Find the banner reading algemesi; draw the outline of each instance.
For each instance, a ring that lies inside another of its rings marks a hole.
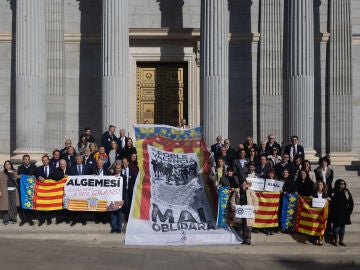
[[[117,210],[120,206],[120,201],[122,201],[123,177],[107,176],[79,175],[81,176],[69,176],[64,187],[64,208],[73,211],[110,211]]]
[[[241,243],[241,239],[234,233],[230,227],[217,228],[213,213],[212,205],[209,188],[208,173],[209,169],[208,164],[209,153],[201,136],[201,132],[199,127],[191,129],[179,129],[168,126],[141,125],[135,127],[136,146],[138,153],[138,160],[140,170],[136,181],[130,215],[125,238],[125,244],[136,245],[197,245],[220,244],[232,244]]]

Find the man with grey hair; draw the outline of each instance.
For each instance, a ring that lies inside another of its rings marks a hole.
[[[275,146],[278,150],[278,152],[279,156],[282,152],[281,151],[281,147],[279,143],[274,139],[276,139],[274,135],[273,134],[269,134],[267,138],[268,138],[268,141],[266,143],[266,149],[265,147],[266,154],[267,156],[272,154],[272,150]]]

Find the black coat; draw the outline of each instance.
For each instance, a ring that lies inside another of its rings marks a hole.
[[[331,199],[331,212],[332,220],[334,224],[334,226],[339,226],[349,224],[351,224],[350,216],[351,216],[354,206],[354,204],[353,199],[351,194],[347,188],[342,189],[344,190],[335,190]]]
[[[298,144],[296,148],[297,150],[297,151],[296,155],[300,156],[302,159],[303,160],[305,159],[305,155],[303,146],[302,146]],[[284,153],[286,153],[290,156],[292,155],[290,155],[293,145],[291,144],[289,145],[287,145],[284,150]]]
[[[50,174],[51,179],[58,181],[62,179],[67,175],[69,174],[69,170],[67,167],[64,174],[64,171],[59,167],[54,170],[53,171],[51,175]]]
[[[268,155],[272,155],[272,149],[276,147],[278,150],[278,155],[281,155],[281,148],[280,144],[275,141],[272,146],[270,146],[268,141],[266,144],[266,146],[265,150],[267,154]]]
[[[101,143],[101,147],[102,145],[105,149],[105,152],[108,154],[110,152],[111,148],[111,142],[112,140],[117,141],[118,139],[115,134],[110,135],[109,131],[106,131],[102,136]]]
[[[231,177],[225,175],[223,176],[222,176],[219,182],[219,185],[224,186],[226,186],[232,188],[238,188],[240,187],[240,183],[239,178],[243,178],[241,176],[237,177],[239,176],[234,175]]]
[[[275,172],[278,179],[280,179],[282,178],[282,174],[285,169],[287,169],[288,170],[291,177],[294,177],[295,171],[294,165],[290,162],[286,163],[288,164],[284,165],[284,167],[282,163],[277,163],[274,167]]]
[[[48,176],[45,175],[45,172],[43,164],[42,166],[37,167],[35,173],[35,174],[36,179],[39,179],[39,177],[43,177],[45,179],[50,179],[52,175],[53,171],[53,170],[50,166],[49,164],[48,169]]]
[[[37,166],[33,164],[29,164],[29,166],[27,169],[24,164],[23,164],[19,166],[17,172],[18,175],[24,174],[25,175],[35,175],[36,167]]]
[[[69,170],[69,175],[90,175],[94,174],[94,171],[92,166],[88,165],[81,165],[83,166],[82,169],[82,173],[78,172],[78,167],[75,163]]]
[[[302,196],[311,196],[313,193],[314,188],[314,184],[311,180],[307,178],[303,183],[299,178],[296,182],[295,180],[295,189],[301,197]]]

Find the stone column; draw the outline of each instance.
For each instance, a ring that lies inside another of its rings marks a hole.
[[[114,124],[119,129],[124,128],[128,130],[129,126],[129,83],[128,79],[129,69],[129,42],[128,19],[128,0],[103,0],[103,15],[102,38],[102,93],[103,115],[102,128],[107,129],[109,124]]]
[[[285,17],[286,28],[285,33],[286,65],[284,83],[284,142],[290,142],[291,135],[298,135],[300,144],[304,146],[306,159],[315,160],[314,139],[314,42],[313,7],[313,0],[303,0],[299,1],[285,0]]]
[[[45,136],[46,116],[46,53],[45,26],[45,4],[43,0],[17,0],[16,28],[16,149],[13,153],[21,155],[25,153],[36,154],[41,154],[46,152],[44,150],[46,142]]]
[[[351,17],[351,0],[331,0],[330,5],[329,30],[330,34],[329,51],[329,75],[328,79],[329,85],[329,125],[328,134],[330,155],[334,163],[339,164],[349,164],[353,155],[351,154],[352,146],[352,40]]]
[[[220,134],[224,138],[228,138],[229,103],[228,68],[228,33],[229,25],[227,0],[202,0],[201,3],[201,59],[200,69],[201,103],[201,122],[205,139],[208,145],[215,141],[216,136]]]
[[[65,116],[64,93],[64,0],[47,0],[46,25],[47,51],[47,115],[49,119],[48,125],[46,126],[46,130],[49,149],[53,148],[56,145],[62,145],[65,139],[64,128]]]
[[[282,71],[283,63],[283,2],[276,0],[267,0],[265,1],[261,1],[261,12],[260,33],[261,37],[260,44],[260,63],[259,67],[260,73],[260,83],[259,87],[260,91],[259,100],[259,140],[266,140],[268,133],[274,134],[279,142],[282,142],[283,115],[282,111],[283,103],[282,96],[283,98],[283,69]]]

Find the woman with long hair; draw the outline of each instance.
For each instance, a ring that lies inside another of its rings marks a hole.
[[[19,206],[19,194],[17,190],[18,188],[17,178],[17,174],[14,168],[12,163],[8,160],[4,162],[4,169],[0,173],[0,210],[3,214],[3,223],[8,226],[9,222],[13,223],[17,223],[17,206]]]

